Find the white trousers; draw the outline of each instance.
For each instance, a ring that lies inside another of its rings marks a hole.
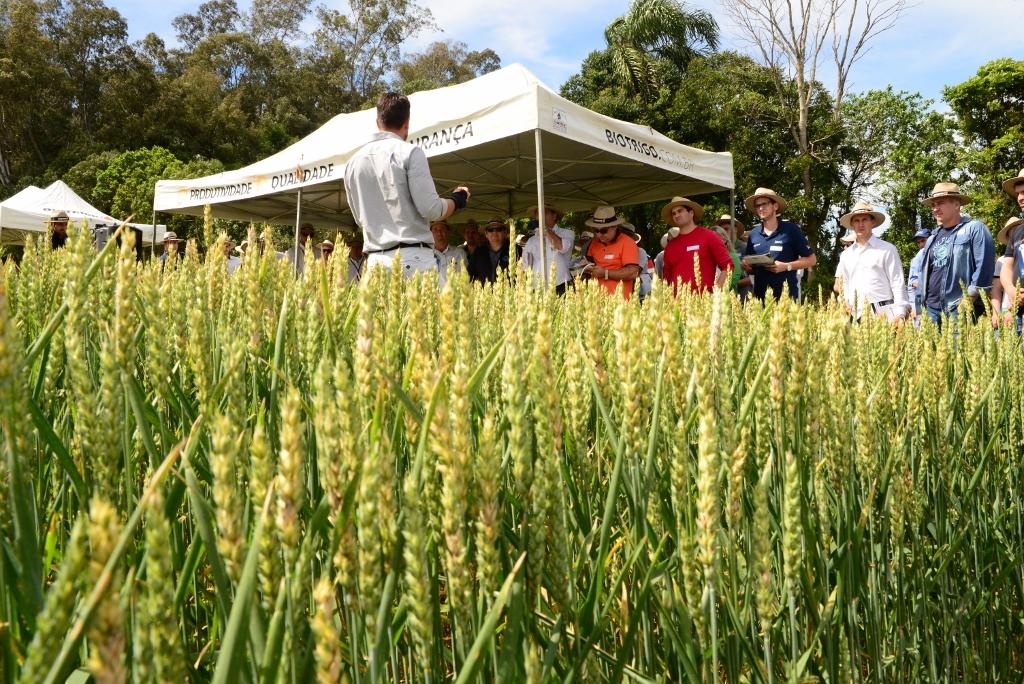
[[[404,275],[409,278],[418,272],[438,271],[438,261],[433,249],[418,247],[403,247],[397,249],[381,252],[376,252],[368,255],[366,265],[368,269],[380,267],[390,270],[395,262],[396,253]]]

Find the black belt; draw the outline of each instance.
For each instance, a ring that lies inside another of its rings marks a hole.
[[[385,253],[397,250],[403,248],[413,248],[434,249],[434,243],[414,242],[401,242],[389,248],[374,250],[364,250],[365,254]]]
[[[876,302],[871,305],[876,312],[880,308],[894,304],[894,300],[892,299]]]

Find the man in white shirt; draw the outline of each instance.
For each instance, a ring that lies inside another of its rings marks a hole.
[[[556,293],[562,295],[571,281],[570,263],[575,235],[573,231],[556,225],[563,214],[559,209],[549,204],[545,204],[544,215],[546,263],[549,271],[554,263]],[[548,274],[542,273],[541,246],[541,231],[539,230],[526,242],[522,257],[522,268],[531,270],[545,280]],[[529,211],[531,218],[537,218],[538,208],[533,206]]]
[[[409,277],[420,271],[435,271],[437,267],[429,223],[450,217],[456,210],[465,207],[470,195],[468,188],[459,186],[447,199],[438,196],[424,151],[419,147],[407,142],[410,119],[410,105],[407,97],[397,93],[386,93],[377,101],[377,134],[357,152],[346,165],[344,183],[348,203],[357,224],[362,228],[368,267],[381,267],[390,269],[397,251],[405,275]]]
[[[227,271],[230,276],[236,272],[241,264],[240,258],[234,254],[235,248],[235,243],[230,239],[226,239],[223,244],[223,250],[227,263]]]
[[[304,270],[304,264],[306,243],[312,240],[315,232],[314,227],[311,223],[303,223],[300,228],[299,235],[299,243],[285,252],[285,257],[293,266],[297,275],[302,274]],[[321,250],[318,244],[312,244],[311,249],[314,260],[321,260]]]
[[[467,258],[462,246],[450,245],[450,226],[445,220],[432,222],[430,227],[434,240],[435,257],[437,261],[439,287],[443,288],[449,276],[459,270],[465,271]]]
[[[842,292],[848,310],[854,319],[859,320],[866,312],[886,318],[890,322],[903,320],[910,309],[907,299],[902,266],[898,252],[894,245],[874,236],[871,230],[885,221],[885,216],[870,204],[859,202],[851,212],[840,218],[840,225],[853,231],[855,239],[852,245],[841,253],[836,275],[842,284]]]

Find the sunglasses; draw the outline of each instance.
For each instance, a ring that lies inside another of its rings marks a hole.
[[[594,227],[594,232],[597,234],[602,234],[606,233],[610,231],[615,227],[613,226],[607,226],[609,227],[595,228]]]

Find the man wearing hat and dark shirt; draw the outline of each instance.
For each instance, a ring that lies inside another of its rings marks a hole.
[[[410,103],[406,96],[396,93],[385,93],[377,102],[377,133],[346,163],[344,183],[348,204],[357,223],[362,229],[368,269],[377,266],[390,269],[397,251],[405,275],[410,276],[418,271],[437,271],[433,236],[430,230],[430,222],[445,219],[467,204],[470,194],[466,187],[457,187],[447,199],[438,196],[424,150],[407,142],[410,119]]]
[[[158,259],[162,262],[164,262],[176,255],[180,259],[184,259],[184,250],[180,250],[180,241],[175,232],[169,231],[165,233],[163,240],[163,246],[164,250]]]
[[[807,240],[797,224],[778,218],[786,207],[786,200],[769,188],[758,188],[752,196],[746,198],[745,205],[749,211],[757,215],[762,222],[753,227],[750,233],[742,262],[744,271],[754,275],[753,295],[763,301],[770,290],[774,299],[779,300],[787,288],[789,297],[799,299],[798,270],[812,268],[816,263],[816,257]],[[769,256],[774,261],[767,265],[750,265],[747,258],[752,256]]]
[[[51,243],[51,249],[56,250],[64,247],[67,240],[67,230],[69,218],[66,212],[61,211],[50,219],[51,231],[50,239]]]
[[[589,262],[584,268],[583,272],[589,275],[610,294],[614,294],[621,281],[623,298],[629,299],[633,291],[634,282],[640,274],[639,250],[635,241],[617,228],[625,222],[624,218],[618,216],[614,207],[604,205],[597,207],[590,218],[585,221],[586,225],[594,230],[595,238],[590,242],[585,255]]]
[[[481,283],[490,282],[495,282],[499,273],[503,271],[507,272],[509,265],[509,228],[507,223],[499,217],[494,217],[488,221],[484,229],[485,243],[477,248],[469,258],[467,266],[468,273],[472,281]]]
[[[1024,303],[1024,293],[1018,293],[1017,283],[1020,275],[1024,272],[1021,256],[1017,254],[1017,249],[1024,241],[1024,223],[1009,231],[1006,240],[1005,258],[999,276],[1004,291],[1012,302],[1016,302],[1018,306]],[[1021,169],[1017,176],[1005,180],[1002,184],[1003,191],[1015,199],[1022,215],[1024,215],[1024,169]],[[1011,310],[1017,307],[1011,306]]]
[[[910,314],[916,325],[923,306],[923,291],[920,280],[924,256],[924,247],[931,234],[929,229],[922,228],[915,233],[914,240],[918,247],[918,251],[912,259],[908,267],[907,296],[910,307]]]
[[[932,193],[922,202],[930,208],[938,226],[925,245],[921,281],[923,287],[925,310],[932,321],[940,325],[943,315],[956,319],[965,286],[973,305],[973,320],[977,319],[984,309],[982,293],[990,288],[994,269],[994,244],[990,231],[982,222],[960,213],[962,205],[970,201],[970,197],[961,193],[958,185],[950,181],[935,184]]]
[[[697,224],[703,216],[704,211],[702,206],[686,198],[676,197],[661,209],[661,217],[670,226],[679,227],[679,234],[666,244],[663,265],[663,278],[673,286],[673,292],[678,294],[680,286],[684,286],[694,292],[707,292],[714,288],[723,288],[731,276],[734,265],[722,238],[710,230]],[[695,256],[699,273],[695,270]],[[716,279],[716,267],[719,272]]]

